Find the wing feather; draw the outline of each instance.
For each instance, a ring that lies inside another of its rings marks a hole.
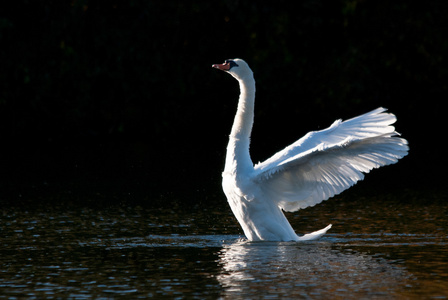
[[[337,121],[327,129],[317,132],[310,133],[264,162],[255,166],[254,181],[258,182],[261,190],[264,193],[286,211],[294,211],[317,204],[345,190],[364,178],[364,174],[375,168],[395,163],[408,153],[407,141],[399,137],[391,125],[395,120],[395,115],[382,113],[384,109],[380,108],[366,114],[343,122]]]
[[[366,138],[388,133],[393,133],[395,129],[392,125],[397,119],[393,114],[385,113],[385,108],[380,107],[370,112],[345,121],[339,120],[335,121],[329,128],[319,131],[310,132],[294,143],[274,155],[270,158],[263,162],[255,165],[255,170],[259,172],[278,166],[283,162],[301,153],[304,153],[312,149],[321,144],[331,145],[340,143],[350,137],[357,139]]]

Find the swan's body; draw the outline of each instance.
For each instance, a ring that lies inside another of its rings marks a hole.
[[[294,211],[317,204],[345,190],[363,178],[364,174],[374,168],[395,163],[408,153],[407,140],[398,137],[392,125],[396,120],[394,114],[384,113],[385,109],[379,108],[368,113],[343,122],[339,120],[333,123],[329,128],[315,132],[311,132],[265,161],[254,166],[249,153],[250,136],[254,117],[255,83],[252,71],[243,60],[236,59],[212,66],[229,73],[238,80],[241,90],[237,111],[229,139],[222,184],[230,206],[249,241],[295,241],[316,239],[323,235],[331,226],[300,237],[294,231],[282,211]]]

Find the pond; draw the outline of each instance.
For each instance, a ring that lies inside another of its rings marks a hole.
[[[19,205],[2,206],[0,225],[0,296],[7,298],[61,298],[92,299],[129,297],[133,299],[153,297],[204,299],[262,298],[343,299],[376,298],[395,299],[448,298],[448,202],[445,193],[434,193],[405,191],[401,194],[365,194],[337,197],[315,207],[287,215],[296,231],[301,234],[316,230],[332,222],[333,228],[318,241],[304,242],[247,242],[223,198],[221,203],[183,205],[181,199],[169,199],[174,204],[154,207],[126,203],[99,205],[57,203],[27,206]]]

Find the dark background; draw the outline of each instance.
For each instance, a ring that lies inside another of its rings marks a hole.
[[[446,129],[446,106],[448,81],[448,1],[313,0],[264,2],[234,1],[33,1],[18,0],[2,4],[0,11],[0,200],[58,201],[102,198],[108,201],[162,202],[177,199],[192,203],[217,199],[225,202],[220,186],[227,139],[236,109],[238,94],[238,83],[230,76],[211,68],[211,64],[237,57],[245,59],[254,71],[257,84],[256,114],[251,149],[254,162],[262,161],[311,130],[323,129],[339,118],[348,119],[383,105],[399,117],[395,128],[410,142],[410,154],[396,165],[372,172],[361,185],[366,188],[380,189],[444,188],[446,159],[442,129]]]

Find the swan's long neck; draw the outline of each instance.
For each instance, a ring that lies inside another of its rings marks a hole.
[[[227,149],[225,172],[233,172],[248,171],[254,168],[249,153],[250,137],[253,123],[254,115],[255,87],[255,81],[252,74],[251,75],[238,80],[240,88],[240,93],[237,112],[234,121],[229,139],[229,143]]]

